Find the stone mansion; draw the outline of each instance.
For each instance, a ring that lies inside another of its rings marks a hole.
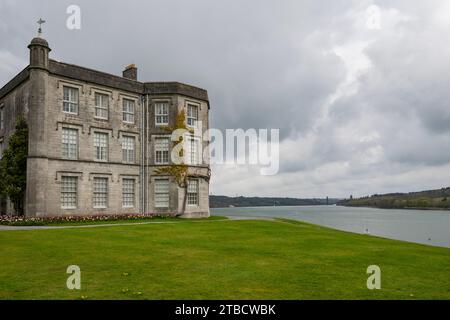
[[[49,59],[49,43],[40,36],[33,39],[29,45],[30,64],[0,89],[0,156],[14,130],[16,119],[22,115],[27,122],[29,130],[26,197],[24,205],[26,216],[35,217],[110,214],[132,214],[136,213],[178,215],[185,217],[209,217],[209,160],[202,157],[201,152],[208,144],[191,132],[188,138],[188,149],[185,156],[187,168],[187,186],[182,188],[173,176],[161,173],[158,168],[172,166],[171,155],[172,144],[167,127],[174,127],[178,113],[184,111],[187,128],[194,127],[201,120],[203,132],[209,128],[208,117],[210,107],[206,90],[176,82],[141,82],[137,80],[137,69],[133,64],[125,68],[122,77]],[[10,201],[1,199],[0,214],[10,214],[14,211]]]

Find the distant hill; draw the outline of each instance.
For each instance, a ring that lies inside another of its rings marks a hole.
[[[266,197],[234,197],[222,196],[210,195],[209,199],[210,201],[210,207],[214,208],[227,207],[245,207],[268,206],[293,206],[316,205],[327,205],[327,199],[306,199],[288,198]],[[332,199],[328,199],[328,204],[332,205],[337,203],[339,199]]]
[[[377,194],[360,198],[350,199],[346,199],[338,202],[338,205],[349,206],[362,206],[382,208],[407,208],[430,209],[436,208],[439,209],[450,209],[450,187],[439,189],[422,191],[418,192],[404,193]]]

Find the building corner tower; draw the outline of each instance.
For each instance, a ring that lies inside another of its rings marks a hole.
[[[51,50],[46,40],[40,37],[35,37],[28,46],[30,53],[29,76],[30,86],[28,120],[29,137],[28,142],[27,179],[26,202],[25,215],[38,217],[47,214],[46,206],[47,200],[47,190],[46,186],[48,173],[48,159],[47,128],[46,124],[47,114],[47,91],[49,71],[49,53]]]

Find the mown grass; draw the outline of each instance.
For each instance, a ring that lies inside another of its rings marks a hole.
[[[338,231],[304,223],[287,220],[267,221],[223,221],[170,223],[90,228],[0,232],[0,250],[2,257],[0,268],[0,299],[253,299],[450,299],[450,249],[425,246]],[[382,273],[382,290],[372,290],[366,289],[367,267],[374,264],[380,266]],[[74,264],[81,268],[81,290],[68,290],[66,286],[66,267]]]

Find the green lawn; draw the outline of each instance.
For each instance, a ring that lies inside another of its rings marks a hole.
[[[141,225],[24,231],[0,231],[0,299],[249,299],[450,299],[450,249],[425,246],[342,232],[294,221],[216,221],[192,222],[184,220],[179,222]],[[367,266],[376,264],[382,268],[382,290],[371,290],[366,289]],[[82,290],[67,290],[66,285],[66,267],[74,264],[80,266]]]

